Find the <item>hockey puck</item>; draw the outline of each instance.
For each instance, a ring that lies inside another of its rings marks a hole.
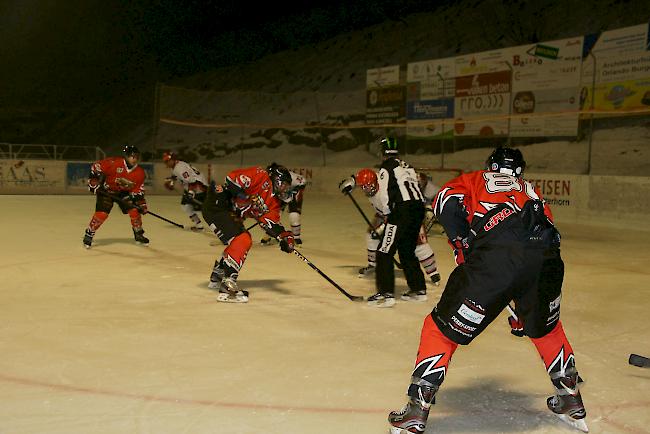
[[[630,354],[628,362],[629,362],[629,364],[634,366],[646,368],[650,368],[650,358],[649,358],[635,354]]]

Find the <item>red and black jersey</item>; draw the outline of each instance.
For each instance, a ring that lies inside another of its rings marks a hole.
[[[226,177],[226,188],[233,193],[233,202],[238,211],[245,217],[252,217],[269,226],[279,225],[280,220],[281,204],[280,200],[274,195],[273,190],[272,182],[266,170],[261,167],[255,166],[231,171]]]
[[[146,175],[144,169],[138,165],[128,168],[124,157],[110,157],[93,163],[91,167],[91,177],[95,176],[99,178],[103,178],[110,191],[119,192],[128,192],[134,194],[144,194],[144,183]]]
[[[443,185],[435,198],[434,207],[434,213],[445,228],[447,235],[451,239],[471,237],[489,231],[511,215],[521,213],[527,205],[532,203],[537,207],[542,208],[536,211],[546,220],[545,225],[553,226],[553,217],[550,209],[544,202],[539,191],[528,181],[503,173],[481,170],[460,175]]]

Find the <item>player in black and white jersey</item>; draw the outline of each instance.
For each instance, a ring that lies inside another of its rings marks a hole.
[[[378,176],[373,170],[366,168],[359,171],[355,176],[355,183],[363,190],[371,204],[375,210],[375,215],[366,237],[367,254],[368,264],[359,270],[359,278],[364,277],[375,272],[376,267],[376,252],[379,246],[380,240],[384,230],[386,217],[380,212],[382,199],[380,195],[375,194],[378,188]],[[437,269],[437,265],[434,252],[429,243],[425,229],[425,225],[423,222],[419,232],[415,254],[426,274],[436,286],[440,285],[441,276]],[[402,299],[408,301],[427,301],[427,294],[412,294],[408,292],[402,295]],[[425,195],[425,208],[427,205],[427,198]],[[435,196],[436,191],[432,196]]]
[[[291,176],[291,185],[288,191],[279,198],[282,204],[282,211],[288,206],[289,215],[288,215],[292,233],[294,237],[295,245],[302,245],[301,234],[301,217],[304,193],[306,182],[305,178],[301,175],[285,168]],[[274,162],[267,167],[267,172],[271,173],[279,168],[285,167]],[[261,239],[261,244],[268,245],[278,241],[268,236]]]
[[[192,230],[200,231],[204,229],[200,218],[196,211],[201,211],[203,202],[205,200],[208,184],[205,178],[200,171],[184,161],[178,159],[177,155],[172,152],[165,152],[163,155],[163,160],[167,167],[173,170],[170,177],[166,178],[164,185],[169,190],[174,190],[176,181],[181,183],[184,191],[181,200],[181,207],[193,223]]]
[[[393,256],[398,252],[409,289],[408,294],[426,294],[425,278],[415,253],[419,233],[424,217],[424,207],[423,196],[418,185],[417,174],[409,164],[400,159],[396,139],[389,137],[382,140],[383,161],[379,170],[377,190],[374,194],[378,195],[377,208],[387,218],[376,255],[376,285],[377,293],[368,298],[368,305],[378,307],[392,307],[395,303],[394,295],[395,283]],[[351,176],[340,183],[339,188],[344,193],[350,192],[356,185],[355,177]]]

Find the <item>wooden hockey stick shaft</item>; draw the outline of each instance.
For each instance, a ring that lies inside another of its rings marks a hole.
[[[361,296],[351,295],[317,267],[296,249],[294,249],[293,253],[306,263],[313,269],[317,272],[331,284],[351,301],[360,302],[365,299]]]
[[[374,228],[372,224],[363,211],[360,207],[356,200],[349,191],[348,193],[345,193],[352,201],[354,205],[368,225],[370,229],[370,230],[374,230]],[[393,261],[396,266],[401,269],[402,269],[402,267],[400,263],[393,257]]]
[[[164,221],[173,225],[180,228],[185,229],[184,225],[175,222],[155,213],[151,211],[147,211],[146,214],[149,214]],[[117,202],[124,204],[125,200],[117,196],[111,194],[105,191],[99,190],[97,193],[110,198]],[[133,204],[134,207],[140,212],[142,211],[137,205]]]

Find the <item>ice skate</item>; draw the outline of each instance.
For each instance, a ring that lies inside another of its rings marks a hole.
[[[217,263],[213,269],[208,286],[209,289],[215,289],[222,290],[222,281],[224,277],[224,271]]]
[[[269,236],[265,236],[267,237],[262,238],[260,242],[263,245],[268,246],[273,244],[276,240],[273,238]]]
[[[557,378],[552,380],[556,388],[556,395],[548,398],[547,403],[548,408],[559,417],[562,421],[575,428],[583,432],[589,432],[588,428],[585,421],[586,411],[579,390],[579,388],[583,381],[578,375],[576,370],[574,370],[566,376]]]
[[[302,245],[303,243],[300,237],[294,237],[294,241],[295,245]]]
[[[439,388],[424,380],[413,378],[414,382],[409,388],[409,394],[417,395],[418,399],[410,396],[408,401],[400,411],[393,411],[389,413],[388,420],[391,434],[422,434],[425,432],[427,420],[431,406],[435,401],[435,394]]]
[[[134,238],[136,243],[140,245],[148,246],[149,242],[149,239],[144,236],[144,231],[143,229],[135,230],[134,228]]]
[[[363,267],[358,270],[358,277],[361,278],[362,278],[371,274],[372,273],[374,273],[375,268],[376,267],[372,265],[368,265],[364,267]]]
[[[382,308],[387,308],[395,306],[395,299],[393,295],[388,293],[381,293],[379,292],[367,298],[367,302],[368,306]]]
[[[426,292],[426,290],[420,290],[418,291],[410,290],[402,294],[400,298],[405,301],[413,301],[422,302],[427,300],[428,298]]]
[[[94,232],[89,229],[85,229],[85,234],[83,240],[84,247],[87,249],[91,248],[94,235]]]
[[[227,277],[222,280],[221,285],[222,286],[217,297],[217,301],[221,302],[238,303],[247,303],[249,298],[248,299],[249,292],[239,289],[237,283],[233,278]]]
[[[432,282],[435,286],[440,286],[441,277],[439,272],[437,271],[430,276],[430,278]]]

